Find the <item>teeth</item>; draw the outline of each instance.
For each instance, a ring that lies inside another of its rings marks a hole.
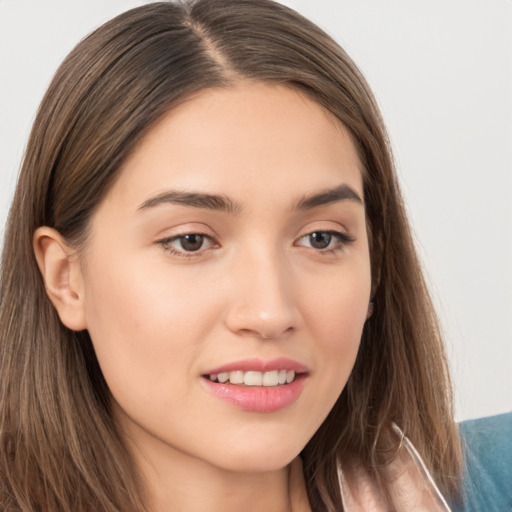
[[[262,386],[263,376],[261,372],[251,371],[249,371],[245,373],[244,378],[244,384],[247,386]]]
[[[245,372],[241,371],[223,372],[216,374],[210,374],[209,379],[214,382],[225,383],[229,381],[230,384],[243,384],[247,386],[262,386],[269,387],[291,383],[295,378],[295,371],[279,370],[266,372],[250,371]]]
[[[265,372],[263,375],[263,386],[277,386],[278,384],[278,371],[276,370],[277,371]]]
[[[229,375],[229,379],[231,384],[240,384],[244,383],[244,372],[240,371],[231,371]]]
[[[229,377],[229,373],[225,372],[224,372],[217,374],[217,379],[220,383],[224,383],[228,381]]]

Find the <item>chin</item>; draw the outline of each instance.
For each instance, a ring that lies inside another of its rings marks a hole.
[[[282,443],[278,446],[274,443],[267,443],[264,447],[260,443],[256,443],[252,446],[244,446],[237,449],[232,445],[225,451],[222,460],[224,469],[235,472],[242,473],[258,473],[278,471],[290,464],[299,454],[302,450],[303,446],[289,445]]]

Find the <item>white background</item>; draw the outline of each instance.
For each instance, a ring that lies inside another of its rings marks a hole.
[[[364,72],[381,106],[391,136],[403,189],[425,268],[442,321],[454,379],[458,420],[512,410],[512,58],[512,1],[502,0],[290,0],[284,1],[320,25],[342,44]],[[78,1],[0,0],[0,235],[3,228],[20,161],[37,106],[53,74],[62,59],[85,34],[114,15],[146,1],[96,0]]]

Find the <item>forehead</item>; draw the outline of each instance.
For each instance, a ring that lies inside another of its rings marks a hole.
[[[203,91],[169,112],[149,131],[126,161],[112,192],[135,204],[168,188],[187,190],[207,189],[210,193],[238,196],[263,197],[288,195],[300,196],[313,189],[331,188],[346,182],[362,196],[361,165],[354,145],[346,128],[322,107],[304,94],[288,87],[263,84],[241,84],[233,87]]]

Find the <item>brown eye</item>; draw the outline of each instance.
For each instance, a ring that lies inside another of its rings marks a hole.
[[[156,242],[165,249],[164,250],[176,256],[189,257],[195,255],[199,256],[206,250],[215,246],[215,244],[211,237],[205,234],[195,233],[190,233],[167,238]]]
[[[320,252],[328,253],[332,251],[342,250],[344,246],[355,241],[355,239],[349,235],[342,232],[334,231],[314,231],[303,236],[298,240],[297,245],[314,249]]]
[[[308,235],[309,241],[311,247],[317,249],[323,249],[328,248],[330,244],[332,239],[332,234],[328,232],[318,231],[320,232],[314,232]]]
[[[197,251],[202,248],[205,239],[204,235],[198,234],[189,234],[178,237],[176,240],[184,251],[191,252]]]

